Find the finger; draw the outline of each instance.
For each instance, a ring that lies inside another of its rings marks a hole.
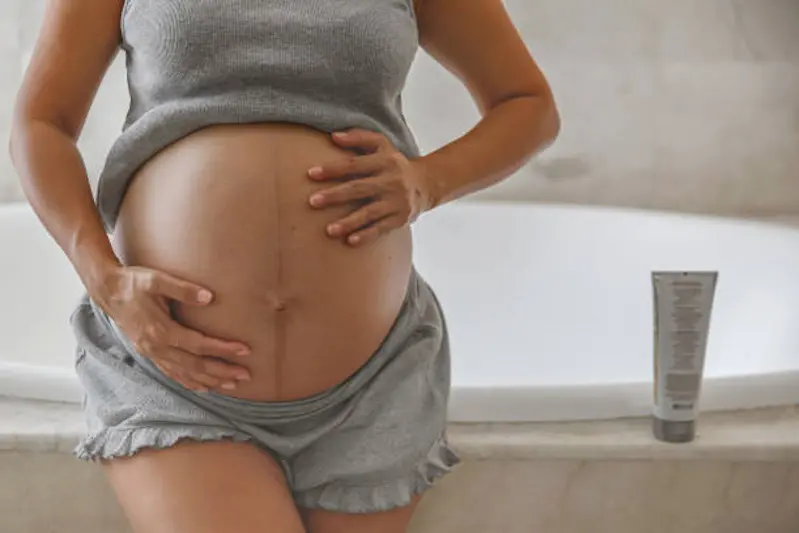
[[[192,366],[187,367],[179,366],[173,372],[185,379],[198,383],[204,387],[210,389],[219,387],[224,380],[198,371],[194,371]]]
[[[224,361],[212,358],[202,358],[202,362],[200,367],[200,371],[205,374],[217,378],[223,382],[251,381],[251,376],[250,371],[245,367]]]
[[[236,390],[238,383],[236,380],[228,379],[220,379],[204,374],[199,373],[185,372],[184,374],[190,379],[201,384],[205,387],[209,389]]]
[[[197,356],[175,348],[166,348],[159,353],[160,358],[170,361],[177,367],[176,370],[181,370],[187,372],[196,379],[200,376],[204,376],[216,380],[212,383],[208,382],[209,386],[215,386],[224,381],[235,381],[250,380],[251,376],[249,370],[245,367],[210,357],[201,356]]]
[[[173,374],[175,375],[170,377],[176,381],[186,388],[193,391],[198,392],[207,392],[213,387],[211,387],[193,379],[185,373],[181,372]]]
[[[366,176],[378,173],[387,165],[386,157],[381,154],[371,154],[360,156],[356,155],[327,163],[312,168],[308,170],[308,176],[313,179],[318,181],[325,180],[343,179],[349,177],[354,177]]]
[[[197,356],[227,357],[246,356],[250,354],[251,350],[246,344],[239,342],[220,339],[208,336],[200,332],[180,325],[174,321],[169,336],[168,345]]]
[[[380,220],[368,227],[354,233],[347,238],[347,243],[353,246],[363,246],[375,241],[380,237],[391,231],[400,227],[404,224],[401,217],[397,216],[390,216]]]
[[[186,388],[192,390],[199,392],[207,392],[209,388],[187,376],[182,372],[177,372],[171,364],[164,362],[153,361],[157,368],[163,373],[171,379],[177,382]]]
[[[201,362],[200,358],[175,349],[167,348],[160,351],[152,357],[153,361],[158,361],[159,366],[166,369],[167,373],[172,376],[176,376],[180,380],[188,380],[209,388],[215,387],[221,384],[222,380],[210,375],[203,374]]]
[[[151,271],[145,281],[146,288],[150,293],[160,295],[179,302],[192,305],[205,305],[211,302],[213,295],[208,289],[162,272]]]
[[[385,201],[372,202],[354,212],[346,217],[332,223],[327,228],[327,232],[330,237],[337,237],[347,235],[378,221],[386,217],[393,211],[391,205]]]
[[[171,373],[179,377],[179,381],[189,383],[195,384],[206,390],[214,389],[227,390],[235,390],[238,386],[242,374],[237,372],[246,371],[246,369],[226,369],[222,370],[216,369],[209,369],[206,364],[201,363],[197,363],[175,368]],[[247,380],[249,380],[249,373],[247,373]]]
[[[337,145],[348,148],[359,148],[369,152],[374,152],[391,147],[391,144],[383,134],[376,132],[359,128],[354,128],[344,131],[334,132],[331,137]]]
[[[388,186],[385,180],[380,178],[362,178],[329,188],[325,190],[314,193],[310,198],[310,204],[314,207],[320,208],[374,197],[386,192],[388,190]]]

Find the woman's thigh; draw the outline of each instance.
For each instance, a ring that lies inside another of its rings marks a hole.
[[[388,511],[368,514],[346,514],[314,509],[313,510],[303,509],[301,512],[309,533],[406,533],[409,524],[415,510],[421,499],[421,496],[416,496],[410,505]]]
[[[248,533],[304,533],[305,529],[287,486],[282,470],[277,462],[265,452],[250,444],[230,441],[199,442],[183,441],[172,447],[161,450],[147,449],[129,458],[116,459],[105,463],[106,474],[135,533],[220,533],[225,532]]]

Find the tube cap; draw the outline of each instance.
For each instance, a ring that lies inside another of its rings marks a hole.
[[[693,441],[695,437],[695,421],[668,421],[653,417],[653,433],[656,438],[661,441],[671,443],[684,443]]]

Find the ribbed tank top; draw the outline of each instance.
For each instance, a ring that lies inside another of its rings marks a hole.
[[[98,180],[97,206],[107,231],[113,231],[122,199],[133,174],[149,159],[170,144],[199,129],[214,124],[273,122],[300,123],[325,132],[355,127],[379,131],[410,159],[420,153],[403,115],[401,93],[418,48],[418,35],[412,0],[127,0],[122,15],[122,49],[125,53],[130,104],[121,134],[112,146]]]

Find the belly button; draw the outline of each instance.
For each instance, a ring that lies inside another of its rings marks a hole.
[[[287,299],[274,294],[269,294],[269,301],[272,308],[276,311],[281,312],[286,310],[288,306],[288,302]]]

